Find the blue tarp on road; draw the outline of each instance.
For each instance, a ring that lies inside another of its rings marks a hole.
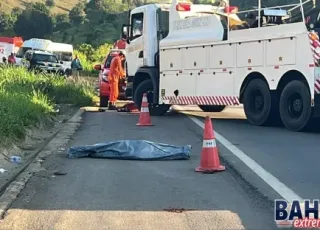
[[[190,159],[191,151],[192,148],[191,145],[179,146],[170,145],[166,144],[158,143],[142,140],[120,140],[116,141],[104,143],[100,143],[93,145],[78,146],[72,147],[68,150],[68,159],[78,158],[88,157],[97,158],[119,159],[130,160],[186,160]]]

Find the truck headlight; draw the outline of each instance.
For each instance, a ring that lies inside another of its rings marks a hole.
[[[107,75],[103,74],[102,76],[102,80],[105,82],[108,82]]]

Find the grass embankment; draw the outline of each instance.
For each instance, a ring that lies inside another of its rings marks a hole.
[[[8,145],[24,138],[28,128],[42,124],[51,125],[55,114],[55,104],[72,104],[80,106],[89,105],[93,104],[94,90],[91,84],[85,80],[76,82],[56,76],[46,76],[41,74],[37,74],[29,72],[23,68],[9,67],[0,66],[0,146]]]

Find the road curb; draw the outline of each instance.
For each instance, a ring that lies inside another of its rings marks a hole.
[[[74,134],[81,124],[82,120],[82,115],[85,110],[79,109],[70,119],[65,122],[63,127],[55,132],[31,158],[17,173],[17,174],[12,177],[10,181],[5,184],[1,189],[3,192],[0,197],[0,218],[3,219],[7,211],[23,189],[28,181],[33,175],[41,166],[41,160],[54,152],[51,150],[55,149],[56,152],[60,148],[65,145],[69,142],[72,135]]]

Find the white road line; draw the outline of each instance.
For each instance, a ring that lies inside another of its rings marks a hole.
[[[234,145],[221,135],[215,131],[214,130],[216,139],[232,153],[237,157],[245,164],[262,179],[286,200],[291,203],[294,200],[298,200],[302,201],[303,199],[297,194],[283,183],[280,181],[256,162],[248,156],[242,151]],[[204,129],[204,123],[198,119],[194,117],[188,116],[191,120],[203,129]]]

